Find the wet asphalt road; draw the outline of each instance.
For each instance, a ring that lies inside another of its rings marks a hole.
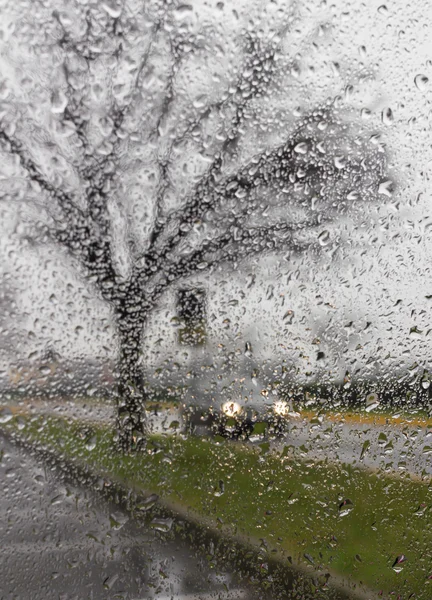
[[[141,599],[207,600],[257,599],[230,571],[221,571],[211,566],[203,553],[168,533],[162,533],[132,519],[117,506],[106,501],[96,492],[63,482],[56,467],[48,466],[25,450],[0,437],[0,450],[2,454],[0,465],[1,494],[0,501],[0,600],[18,599],[27,600]]]
[[[331,422],[324,419],[322,423],[311,423],[306,419],[290,422],[285,438],[274,443],[279,450],[286,445],[290,446],[294,454],[308,458],[346,463],[362,467],[382,470],[386,472],[407,473],[416,476],[432,475],[432,430],[426,427],[411,425],[402,426],[394,424],[382,425],[358,423]]]

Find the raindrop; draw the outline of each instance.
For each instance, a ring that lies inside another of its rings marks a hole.
[[[340,75],[340,64],[336,62],[333,62],[331,65],[333,73],[337,76]]]
[[[393,192],[393,183],[391,180],[387,180],[385,181],[384,181],[379,184],[378,193],[382,195],[387,195],[385,196],[391,197]]]
[[[283,320],[287,322],[287,324],[292,324],[294,317],[294,311],[292,310],[287,310],[283,317]]]
[[[366,402],[366,412],[370,412],[378,407],[380,403],[379,400],[378,395],[374,393],[367,395]]]
[[[51,503],[52,505],[56,505],[60,504],[63,500],[64,499],[64,495],[62,494],[58,494],[60,495],[56,495],[53,499],[52,497]]]
[[[409,335],[415,338],[418,338],[422,336],[423,331],[419,329],[415,324],[414,326],[410,328]]]
[[[253,352],[252,348],[252,344],[250,342],[246,342],[245,345],[245,351],[244,353],[248,358],[252,357]]]
[[[97,438],[95,435],[91,437],[86,441],[85,446],[87,450],[91,451],[95,449],[97,444]]]
[[[119,512],[117,513],[111,513],[109,519],[111,528],[117,531],[118,530],[122,528],[129,519],[129,518],[125,513]]]
[[[141,511],[147,511],[151,509],[156,503],[160,497],[156,494],[152,494],[146,498],[141,501],[137,503],[136,508]]]
[[[338,156],[334,158],[334,163],[337,169],[341,169],[345,168],[346,164],[346,158],[342,156]]]
[[[58,91],[53,92],[51,99],[51,112],[55,114],[60,114],[64,112],[68,103],[68,100],[65,94],[60,90],[56,90]]]
[[[219,490],[215,491],[214,496],[219,497],[223,495],[225,491],[225,486],[223,481],[221,480],[220,479],[218,489]]]
[[[386,445],[388,440],[387,435],[383,432],[381,432],[378,437],[378,443],[380,446],[384,446]]]
[[[294,151],[299,154],[305,155],[308,151],[308,146],[306,142],[301,142],[295,146]]]
[[[174,10],[174,15],[176,19],[181,20],[188,16],[192,13],[193,9],[194,8],[190,5],[185,4],[181,4]]]
[[[360,460],[362,460],[369,449],[371,444],[370,441],[371,440],[366,440],[363,444],[361,453],[360,458]]]
[[[349,499],[344,499],[339,506],[339,517],[343,517],[347,515],[353,510],[354,506],[351,500]]]
[[[10,89],[7,84],[7,82],[3,80],[3,81],[0,82],[0,100],[6,100],[10,93]]]
[[[0,409],[0,423],[6,423],[12,420],[13,416],[13,414],[11,410],[7,407]]]
[[[384,125],[388,125],[388,126],[392,124],[394,120],[393,110],[389,107],[388,107],[384,109],[383,110],[381,114],[381,118]]]
[[[427,87],[429,83],[429,81],[428,77],[422,74],[418,74],[415,78],[414,81],[416,86],[420,91],[424,91]]]
[[[322,246],[326,246],[330,241],[330,232],[327,230],[325,230],[319,234],[318,239],[320,245]]]
[[[416,516],[424,516],[425,513],[427,508],[427,504],[425,503],[421,503],[416,510],[414,514]]]
[[[406,555],[400,554],[395,560],[392,566],[393,570],[397,573],[401,572],[403,570],[403,566],[399,566],[407,560],[405,556]]]
[[[118,578],[118,574],[113,574],[115,575],[106,578],[103,583],[104,588],[108,590],[111,590]]]
[[[39,369],[39,371],[43,376],[47,376],[51,374],[51,367],[48,365],[41,365]]]
[[[150,525],[152,529],[163,532],[167,532],[171,530],[173,522],[173,519],[169,518],[156,518],[151,521]]]
[[[114,19],[117,19],[121,14],[122,9],[120,5],[113,1],[107,1],[105,0],[101,5],[104,10]]]

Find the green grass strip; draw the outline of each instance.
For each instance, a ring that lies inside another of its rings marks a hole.
[[[353,583],[387,594],[393,592],[405,599],[414,593],[416,598],[432,598],[432,509],[432,492],[429,482],[374,473],[351,466],[293,459],[281,454],[266,452],[267,448],[193,437],[151,437],[147,452],[128,456],[120,454],[115,450],[112,431],[105,427],[93,427],[61,418],[20,416],[1,426],[20,438],[39,443],[68,459],[73,459],[100,474],[149,492],[155,492],[165,501],[190,511],[191,515],[217,527],[228,527],[232,533],[263,541],[269,552],[278,551],[301,567],[334,573]],[[392,567],[396,557],[403,554],[407,560],[399,565],[403,570],[397,574]]]

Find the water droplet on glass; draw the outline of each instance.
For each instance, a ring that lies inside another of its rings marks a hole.
[[[415,78],[414,81],[416,86],[420,91],[424,91],[427,87],[429,83],[429,81],[428,77],[422,74],[418,74]]]
[[[220,479],[218,489],[219,490],[215,491],[214,496],[219,497],[223,495],[225,490],[225,486],[223,481],[221,480]]]
[[[167,532],[171,530],[173,522],[173,519],[169,518],[156,518],[151,521],[150,525],[152,529],[163,532]]]
[[[403,563],[407,560],[405,556],[406,555],[400,554],[395,560],[392,566],[393,570],[397,573],[401,572],[403,570],[402,563]]]
[[[388,125],[388,126],[392,124],[394,120],[393,110],[389,107],[388,107],[384,109],[383,110],[381,114],[381,118],[384,125]]]
[[[6,100],[10,93],[10,89],[7,84],[7,82],[3,80],[3,81],[0,82],[0,100]]]
[[[6,423],[12,420],[13,416],[13,414],[11,410],[9,408],[5,407],[5,408],[0,409],[0,423]]]
[[[90,451],[94,450],[97,444],[97,439],[95,435],[94,435],[87,440],[85,444],[86,449]]]
[[[101,5],[104,10],[114,19],[117,19],[121,14],[122,10],[121,5],[113,1],[109,1],[105,0]]]
[[[293,320],[295,315],[293,310],[287,310],[283,316],[283,320],[287,322],[287,324],[292,324]]]
[[[141,501],[137,503],[136,508],[141,511],[147,511],[151,509],[156,503],[160,497],[156,494],[152,494],[146,498]]]
[[[57,505],[61,503],[64,499],[64,495],[63,494],[59,494],[52,498],[51,503],[53,505]]]
[[[393,192],[393,183],[391,180],[387,180],[385,181],[384,181],[379,184],[378,193],[382,195],[387,195],[385,196],[391,197]]]
[[[379,400],[378,395],[374,393],[367,395],[366,402],[366,412],[370,412],[378,407],[380,403]]]
[[[51,367],[48,365],[41,365],[39,369],[39,371],[43,376],[47,376],[51,374]]]
[[[124,513],[120,512],[115,512],[117,513],[111,513],[109,518],[110,522],[110,525],[112,529],[117,530],[121,529],[129,519],[128,515]]]
[[[343,517],[347,515],[353,510],[354,506],[351,500],[349,499],[345,499],[339,506],[339,517]]]
[[[421,503],[416,510],[414,514],[416,516],[424,516],[425,513],[427,508],[427,504],[425,503]]]
[[[381,432],[378,437],[378,444],[381,446],[385,446],[388,440],[387,435],[383,432]]]
[[[337,169],[341,169],[345,168],[346,164],[346,158],[343,156],[338,156],[334,158],[334,163]]]
[[[362,460],[369,449],[371,444],[370,441],[371,440],[366,440],[363,444],[361,453],[360,458],[360,460]]]
[[[108,590],[111,590],[114,585],[114,584],[118,579],[119,575],[117,574],[113,574],[115,575],[106,578],[103,583],[104,588]]]
[[[295,146],[294,151],[299,154],[305,155],[308,151],[308,146],[306,142],[301,142]]]
[[[65,94],[60,90],[58,90],[53,92],[51,99],[51,112],[55,114],[60,114],[64,112],[68,103],[68,100]]]
[[[319,244],[322,246],[326,246],[330,241],[331,240],[329,231],[325,230],[326,231],[321,232],[318,237]]]

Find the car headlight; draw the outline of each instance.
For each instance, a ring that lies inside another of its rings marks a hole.
[[[274,412],[278,415],[281,416],[287,416],[290,410],[289,404],[285,401],[279,400],[280,401],[276,401],[273,407]]]
[[[241,412],[242,408],[239,403],[232,401],[227,401],[229,402],[225,402],[222,406],[222,411],[225,415],[229,417],[233,417],[239,415]]]

